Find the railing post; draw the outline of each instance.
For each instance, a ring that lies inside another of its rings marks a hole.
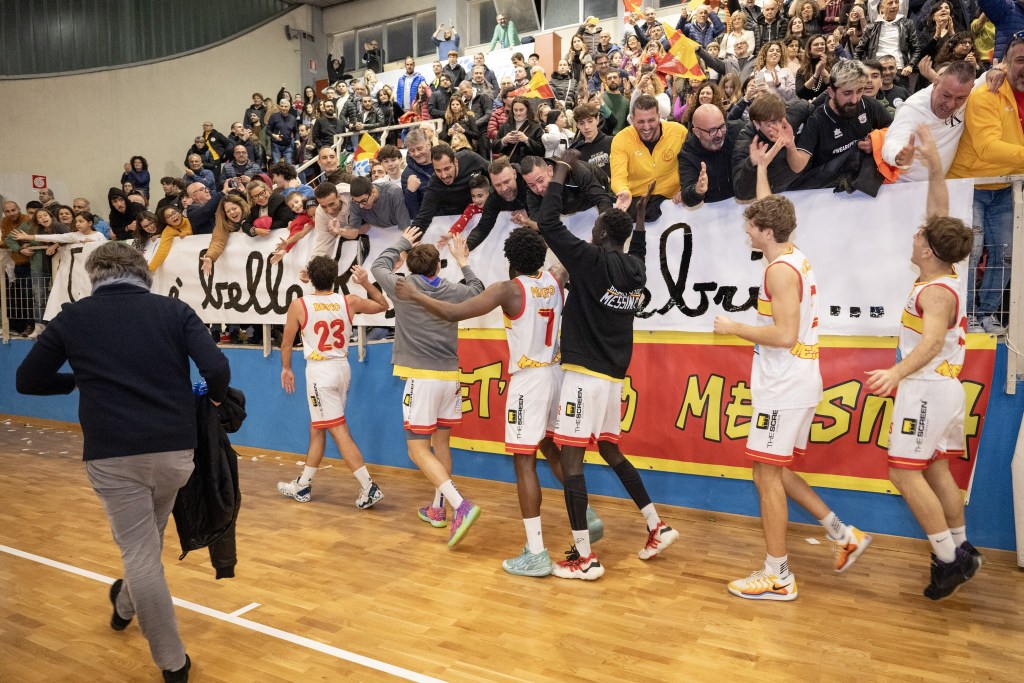
[[[0,258],[0,338],[4,344],[10,343],[10,326],[8,317],[7,278],[7,259],[11,257],[4,253],[5,258]]]
[[[1017,263],[1017,274],[1011,276],[1009,315],[1007,327],[1007,368],[1005,393],[1015,394],[1018,377],[1021,367],[1020,357],[1024,336],[1024,285],[1021,284],[1024,271],[1024,212],[1024,180],[1018,177],[1012,183],[1014,225],[1012,235],[1012,248],[1011,263]]]

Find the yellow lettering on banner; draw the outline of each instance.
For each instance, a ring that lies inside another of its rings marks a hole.
[[[856,407],[858,397],[862,384],[854,379],[844,383],[825,389],[822,400],[816,411],[817,415],[824,417],[832,423],[825,425],[816,421],[812,423],[810,439],[813,443],[832,443],[844,436],[850,431],[852,412]]]
[[[632,384],[631,377],[627,375],[622,383],[621,400],[626,401],[626,407],[622,418],[620,422],[620,428],[622,432],[629,432],[632,426],[636,413],[638,394]]]
[[[870,443],[877,427],[877,438],[873,438],[876,444],[883,449],[887,449],[889,444],[889,427],[891,423],[894,399],[890,397],[885,398],[870,395],[866,398],[862,413],[861,421],[858,432],[858,442],[863,444]]]
[[[965,380],[962,384],[966,397],[965,424],[965,435],[968,439],[977,436],[980,430],[980,417],[975,411],[976,406],[980,400],[984,385],[975,381]]]
[[[678,429],[685,429],[688,414],[698,417],[705,417],[704,432],[705,441],[721,442],[721,411],[724,383],[724,377],[717,375],[711,375],[708,379],[704,391],[700,389],[699,378],[696,374],[688,377],[685,393],[676,423]]]
[[[460,380],[462,384],[462,413],[468,413],[474,410],[472,401],[469,397],[472,385],[479,383],[479,405],[478,414],[481,419],[488,419],[490,415],[491,381],[498,381],[498,393],[504,393],[506,382],[501,379],[502,362],[498,361],[487,365],[479,367],[468,373],[460,370]]]
[[[318,312],[325,311],[336,312],[341,310],[340,304],[336,303],[313,303],[313,311]]]
[[[751,392],[748,384],[741,380],[729,390],[731,399],[725,409],[726,420],[725,435],[728,439],[735,440],[746,438],[749,434],[750,419],[752,414]]]

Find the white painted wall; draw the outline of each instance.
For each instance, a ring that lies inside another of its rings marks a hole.
[[[124,163],[136,153],[150,161],[152,203],[162,196],[159,180],[164,175],[180,176],[184,170],[181,161],[205,119],[210,119],[218,130],[227,135],[232,122],[240,120],[255,90],[272,98],[284,82],[293,93],[301,88],[299,41],[286,39],[284,25],[311,31],[311,7],[302,5],[290,13],[223,45],[195,54],[150,65],[86,74],[0,82],[5,134],[0,179],[0,193],[23,204],[38,197],[31,187],[31,175],[45,175],[59,202],[70,204],[73,197],[83,196],[90,200],[95,211],[105,217],[109,211],[106,200],[108,188],[119,185]]]

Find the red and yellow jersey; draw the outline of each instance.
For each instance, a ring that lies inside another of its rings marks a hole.
[[[537,276],[519,276],[512,280],[521,289],[522,307],[517,317],[505,319],[506,336],[509,350],[509,375],[525,368],[549,366],[559,361],[559,335],[563,304],[563,295],[560,284],[550,272],[544,270]]]
[[[325,360],[342,359],[347,357],[347,349],[352,329],[351,321],[352,317],[344,295],[336,293],[329,295],[307,295],[299,299],[305,310],[305,324],[301,327],[304,357],[308,360]]]
[[[819,365],[818,324],[818,292],[814,273],[809,261],[799,249],[792,247],[766,266],[757,302],[757,326],[765,326],[774,324],[772,312],[772,298],[766,283],[768,268],[792,268],[799,278],[800,296],[800,318],[796,344],[791,349],[756,345],[752,371],[751,388],[753,402],[760,408],[804,408],[817,406],[822,397],[822,382]]]
[[[963,289],[964,284],[954,265],[954,273],[926,281],[915,282],[902,315],[897,354],[897,363],[906,357],[922,341],[923,325],[923,315],[918,302],[921,293],[928,287],[936,286],[948,289],[956,299],[956,322],[947,328],[940,352],[923,367],[907,377],[911,379],[937,380],[947,378],[956,379],[960,373],[964,360],[967,329],[966,300]]]

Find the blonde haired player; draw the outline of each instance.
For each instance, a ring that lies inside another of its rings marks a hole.
[[[923,595],[937,601],[951,596],[981,567],[982,555],[967,541],[962,493],[950,473],[947,459],[964,455],[965,441],[964,427],[966,398],[958,376],[964,363],[967,324],[965,283],[956,266],[970,255],[974,237],[971,229],[960,220],[948,217],[948,198],[942,163],[928,127],[919,127],[917,152],[929,172],[929,189],[926,221],[914,235],[911,261],[920,271],[902,315],[896,365],[868,372],[868,389],[882,397],[899,390],[895,398],[888,453],[889,475],[927,535],[932,547],[931,580]]]
[[[337,262],[327,256],[316,256],[305,267],[315,292],[292,301],[289,307],[281,347],[282,370],[281,377],[282,386],[288,394],[295,392],[295,380],[291,365],[291,352],[296,334],[301,330],[304,356],[306,360],[306,390],[311,418],[309,447],[303,471],[295,480],[277,483],[278,491],[300,502],[308,502],[311,498],[311,482],[324,455],[327,431],[331,435],[343,458],[361,486],[356,506],[362,509],[369,508],[382,499],[383,494],[369,474],[360,451],[351,436],[345,420],[345,407],[351,374],[347,353],[352,330],[352,316],[357,313],[380,313],[388,310],[388,304],[379,290],[369,283],[367,271],[359,266],[353,266],[351,281],[363,287],[368,292],[369,299],[350,294],[344,295],[333,291],[338,271]]]
[[[753,411],[746,452],[753,463],[753,478],[759,494],[767,553],[763,569],[728,584],[729,592],[746,599],[790,601],[798,596],[796,578],[789,569],[786,542],[788,523],[787,495],[810,512],[825,529],[836,553],[836,571],[846,571],[868,546],[872,537],[842,523],[805,481],[789,469],[795,455],[805,451],[815,410],[822,397],[822,381],[819,368],[817,284],[809,259],[790,241],[797,224],[794,207],[787,198],[771,194],[766,169],[785,142],[780,139],[771,149],[757,141],[752,142],[750,158],[757,167],[757,200],[744,211],[745,231],[752,247],[763,252],[766,264],[757,304],[757,325],[749,326],[718,315],[713,323],[716,334],[733,334],[755,344],[751,383]]]

